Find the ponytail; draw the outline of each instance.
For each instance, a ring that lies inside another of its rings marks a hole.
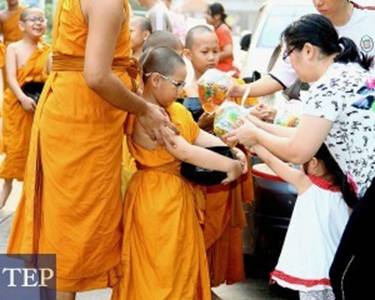
[[[323,144],[318,151],[315,156],[317,160],[322,160],[329,175],[333,176],[332,185],[339,186],[345,202],[350,208],[354,208],[354,207],[358,201],[356,194],[352,186],[349,182],[347,176],[343,172],[339,166],[334,158],[333,158],[325,144]]]
[[[282,34],[283,39],[289,47],[293,47],[300,50],[304,47],[305,43],[309,43],[319,48],[322,53],[326,55],[336,55],[335,62],[348,63],[352,62],[357,63],[366,70],[369,70],[373,62],[373,57],[369,57],[360,51],[351,39],[343,37],[339,38],[338,34],[331,21],[327,17],[317,14],[309,14],[302,17],[287,27]]]
[[[345,37],[342,37],[338,39],[338,43],[342,50],[340,52],[335,58],[334,60],[335,62],[348,63],[352,62],[360,64],[363,69],[369,70],[373,63],[373,57],[366,56],[366,55],[359,51],[357,47],[354,42],[350,39]]]

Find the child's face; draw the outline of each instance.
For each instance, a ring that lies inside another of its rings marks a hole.
[[[185,79],[187,74],[186,67],[183,65],[177,67],[174,74],[167,76],[161,75],[163,74],[156,73],[157,77],[153,82],[154,86],[154,96],[158,103],[163,107],[167,107],[171,105],[175,101],[179,95],[185,84]]]
[[[36,9],[29,12],[26,17],[25,20],[20,22],[20,29],[26,34],[32,38],[38,39],[42,37],[44,34],[46,30],[47,24],[47,20],[43,12],[37,9]]]
[[[147,31],[143,31],[142,28],[140,20],[139,21],[136,17],[135,19],[131,21],[130,28],[131,39],[132,49],[135,50],[142,48],[144,43],[147,38],[149,34],[149,32]]]
[[[187,51],[187,57],[190,59],[194,69],[198,72],[202,74],[208,69],[215,68],[218,63],[219,59],[219,48],[217,38],[215,33],[206,32],[198,34],[194,37],[194,41],[191,49]]]

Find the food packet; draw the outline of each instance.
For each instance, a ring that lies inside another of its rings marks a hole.
[[[215,114],[214,125],[214,133],[219,137],[221,137],[229,132],[234,129],[234,125],[240,118],[245,116],[249,114],[251,109],[245,108],[233,102],[229,101],[224,101],[216,110]]]
[[[293,100],[289,100],[287,103],[286,100],[283,104],[278,107],[276,115],[274,121],[275,124],[280,125],[286,127],[295,127],[298,125],[299,121],[302,111],[302,105],[301,101]]]
[[[228,92],[229,88],[233,85],[233,80],[230,74],[221,71],[216,69],[209,69],[201,76],[197,82],[198,86],[199,98],[201,102],[203,110],[208,113],[213,113],[217,107],[221,104],[226,100],[228,96]]]

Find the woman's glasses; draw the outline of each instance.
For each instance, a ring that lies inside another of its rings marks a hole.
[[[287,59],[296,48],[297,47],[292,47],[290,50],[286,49],[285,50],[282,56],[282,58],[284,61],[287,60]]]

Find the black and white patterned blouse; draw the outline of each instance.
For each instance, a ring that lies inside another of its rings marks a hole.
[[[375,71],[370,72],[363,69],[357,64],[351,63],[347,64],[333,63],[329,68],[325,74],[316,82],[311,85],[310,89],[302,98],[304,105],[303,113],[327,119],[333,122],[333,126],[324,142],[339,165],[346,174],[353,185],[359,197],[362,197],[375,176]]]

